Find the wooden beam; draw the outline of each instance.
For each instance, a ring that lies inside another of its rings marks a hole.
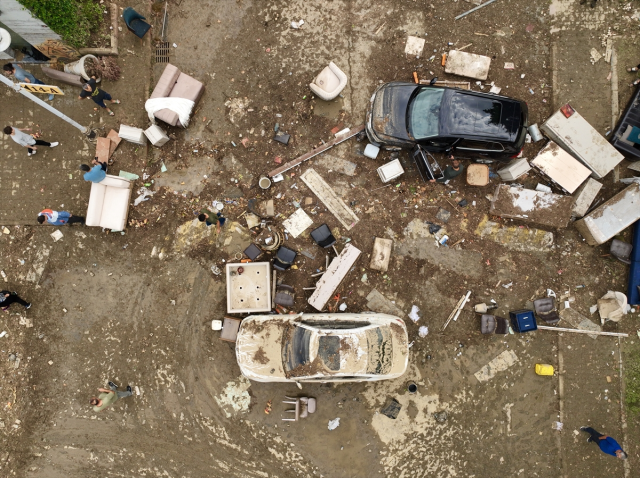
[[[266,174],[270,177],[280,174],[292,168],[313,157],[326,151],[336,145],[354,136],[364,130],[364,125],[359,126],[351,129],[349,132],[339,136],[333,140],[285,164],[271,171]]]
[[[628,337],[628,334],[624,333],[606,332],[586,330],[582,330],[565,328],[544,326],[538,326],[537,328],[542,330],[546,330],[560,332],[567,332],[583,334],[596,335],[608,336],[621,337]]]

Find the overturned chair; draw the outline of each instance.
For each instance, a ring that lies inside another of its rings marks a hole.
[[[329,66],[325,67],[317,76],[309,86],[314,94],[323,100],[330,101],[336,98],[347,85],[347,75],[332,62],[330,62]]]
[[[131,7],[126,7],[123,11],[122,16],[128,29],[138,37],[142,39],[151,27],[151,25],[144,21],[145,17],[138,13]]]
[[[548,324],[552,325],[556,324],[560,321],[560,317],[555,307],[555,301],[553,297],[548,297],[546,298],[538,299],[533,302],[535,314],[538,317]]]
[[[296,406],[292,409],[285,410],[285,413],[294,413],[294,418],[283,418],[282,421],[297,421],[301,418],[305,418],[316,411],[316,399],[311,397],[291,397],[285,396],[286,400],[282,402]]]
[[[283,307],[290,308],[294,307],[295,296],[295,292],[293,287],[285,284],[281,284],[276,286],[276,292],[274,298],[274,303]]]
[[[284,271],[290,268],[294,262],[297,256],[297,252],[290,249],[284,246],[280,246],[273,261],[273,267],[277,270]]]
[[[313,230],[310,234],[312,238],[320,247],[327,248],[332,247],[337,256],[339,255],[334,245],[337,241],[326,224],[322,224],[321,226]]]
[[[507,319],[487,314],[482,314],[481,319],[481,334],[509,334],[509,325]]]

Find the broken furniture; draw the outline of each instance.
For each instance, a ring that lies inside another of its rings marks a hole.
[[[640,145],[628,139],[634,127],[640,127],[640,87],[637,87],[635,90],[617,124],[612,133],[610,141],[613,146],[620,151],[636,157],[640,157]]]
[[[531,163],[543,176],[548,178],[563,190],[569,194],[573,194],[578,188],[591,174],[591,170],[585,166],[554,142],[550,140],[543,148]]]
[[[433,179],[440,179],[444,177],[443,172],[436,160],[430,153],[418,145],[412,150],[411,153],[421,177],[424,182],[428,182]]]
[[[451,50],[448,54],[446,59],[445,70],[446,73],[473,78],[479,80],[487,80],[491,61],[490,57],[455,50]]]
[[[404,170],[398,158],[385,164],[377,169],[380,178],[383,183],[386,183],[398,177],[404,173]]]
[[[563,228],[567,226],[570,220],[573,197],[515,187],[502,184],[497,186],[491,203],[490,214],[506,218],[519,219],[528,222],[556,228]]]
[[[267,312],[271,311],[272,307],[271,298],[271,270],[269,262],[252,262],[248,263],[227,263],[226,268],[227,304],[227,313],[244,313]]]
[[[131,7],[127,7],[122,11],[122,16],[129,31],[133,33],[138,37],[139,37],[141,40],[151,27],[151,25],[145,22],[145,17],[138,13]]]
[[[238,333],[241,323],[241,319],[234,318],[225,316],[223,322],[222,330],[219,338],[224,341],[232,342],[236,342],[237,337]]]
[[[273,302],[278,305],[289,308],[293,307],[295,299],[295,292],[293,287],[285,284],[281,284],[276,286],[276,290]]]
[[[383,272],[387,272],[390,259],[391,251],[393,244],[393,240],[375,237],[369,268]]]
[[[296,251],[290,249],[285,246],[280,246],[273,261],[273,267],[278,270],[283,271],[289,269],[295,260],[297,253]]]
[[[621,292],[615,291],[608,291],[603,297],[597,300],[598,311],[601,319],[601,323],[603,326],[606,320],[617,322],[622,318],[622,316],[627,314],[627,296]]]
[[[81,80],[82,77],[79,75],[68,73],[51,68],[42,66],[42,70],[44,74],[48,77],[70,85],[75,86],[82,88],[84,84]]]
[[[260,248],[256,245],[252,243],[246,248],[243,252],[247,257],[253,261],[257,260],[263,253],[262,249]]]
[[[320,200],[327,208],[341,223],[348,231],[360,220],[355,214],[335,192],[314,169],[309,168],[299,177]]]
[[[543,320],[548,324],[552,325],[556,324],[560,321],[560,317],[557,310],[556,310],[554,297],[548,297],[544,298],[538,299],[533,302],[536,317],[537,316]]]
[[[517,179],[528,172],[531,168],[531,167],[526,158],[516,158],[506,166],[496,171],[503,181],[513,181]]]
[[[402,406],[396,399],[392,398],[387,403],[379,412],[392,419],[396,419],[400,411]]]
[[[640,184],[633,183],[587,215],[574,223],[575,227],[584,238],[589,245],[597,245],[602,244],[610,239],[640,219]]]
[[[127,219],[132,187],[132,182],[124,178],[107,174],[105,178],[101,181],[96,183],[92,182],[85,224],[88,226],[96,226],[116,231],[120,231],[124,230],[127,224]]]
[[[510,311],[509,316],[513,327],[516,332],[521,333],[537,330],[537,326],[533,311],[525,309],[521,309],[523,310]]]
[[[554,113],[541,127],[548,137],[581,162],[592,171],[595,178],[601,179],[623,160],[624,156],[618,151],[594,128],[576,111],[568,105],[564,107]]]
[[[113,153],[119,144],[122,140],[114,130],[110,130],[109,134],[105,137],[101,137],[97,138],[96,143],[96,151],[95,155],[98,159],[99,162],[108,163]]]
[[[318,312],[323,310],[327,302],[332,296],[344,278],[351,269],[362,252],[350,243],[348,243],[339,255],[331,263],[325,272],[316,284],[316,288],[308,301]]]
[[[272,251],[277,249],[284,241],[284,237],[282,233],[274,226],[266,226],[257,236],[254,241],[260,248],[266,251]]]
[[[273,199],[266,200],[262,201],[258,201],[257,199],[253,198],[248,201],[247,206],[248,211],[255,215],[259,217],[271,217],[275,216],[274,203]],[[263,179],[267,179],[268,182],[268,178],[260,178]]]
[[[583,217],[588,211],[601,188],[602,188],[602,184],[592,178],[588,178],[578,189],[573,196],[574,198],[574,204],[572,210],[572,216],[578,218]]]
[[[119,129],[118,136],[123,139],[129,142],[132,142],[136,144],[143,145],[146,143],[146,137],[142,129],[121,124]]]
[[[167,142],[169,141],[169,137],[167,136],[166,132],[156,125],[152,125],[146,130],[144,132],[145,135],[154,146],[159,147],[163,146]]]
[[[193,101],[196,105],[204,92],[204,84],[188,75],[181,72],[178,68],[171,64],[167,64],[149,99],[164,98],[181,98]],[[178,113],[168,108],[164,108],[154,112],[154,117],[161,120],[169,125],[185,127],[180,121]]]
[[[320,72],[309,86],[313,93],[323,100],[330,101],[336,98],[347,85],[347,75],[332,62]]]
[[[631,263],[630,258],[631,253],[633,248],[632,244],[626,243],[617,239],[613,239],[610,248],[610,252],[612,256],[624,263],[629,265]]]
[[[336,240],[328,226],[326,224],[322,224],[321,226],[311,231],[310,235],[317,245],[323,248],[327,248],[332,247],[337,256],[338,252],[335,247]]]
[[[282,403],[294,405],[294,408],[292,409],[285,410],[285,413],[294,413],[294,418],[283,418],[282,421],[297,421],[301,418],[306,418],[310,414],[315,413],[316,409],[316,399],[311,397],[293,397],[285,396],[286,400]]]
[[[481,314],[481,334],[509,334],[509,329],[508,320],[504,318],[492,315],[486,314]]]
[[[467,168],[467,184],[471,186],[485,186],[489,184],[489,166],[485,164],[481,164],[471,163]]]

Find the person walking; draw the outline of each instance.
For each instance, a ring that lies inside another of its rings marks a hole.
[[[430,182],[434,182],[445,183],[461,174],[464,170],[464,166],[460,162],[459,160],[455,159],[453,155],[448,158],[452,161],[452,165],[446,168],[443,173],[443,177],[436,180],[431,178]]]
[[[67,224],[79,223],[83,225],[85,224],[85,217],[75,216],[70,213],[66,211],[56,211],[49,209],[45,209],[38,214],[37,221],[40,224],[44,224],[45,220],[50,224],[55,226],[59,226]]]
[[[36,154],[37,146],[46,146],[53,148],[60,144],[57,142],[48,142],[34,138],[32,135],[24,133],[23,131],[31,131],[31,128],[26,128],[20,129],[9,126],[7,126],[2,130],[6,135],[10,135],[11,139],[18,144],[27,148],[28,150],[28,156],[34,155]]]
[[[80,165],[79,169],[85,172],[83,176],[85,181],[90,181],[94,183],[98,183],[106,178],[107,164],[106,162],[99,162],[97,157],[92,161],[93,167],[85,164]]]
[[[84,84],[83,89],[80,94],[79,99],[83,100],[89,97],[99,106],[106,109],[107,112],[112,116],[115,114],[108,108],[104,102],[105,100],[109,101],[114,104],[121,104],[120,100],[113,100],[110,94],[102,90],[97,87],[96,79],[93,75],[90,80]]]
[[[118,386],[114,383],[110,381],[108,383],[110,389],[99,388],[98,391],[101,392],[98,397],[92,397],[89,404],[93,405],[93,411],[98,412],[112,405],[121,398],[132,396],[132,390],[131,386],[127,386],[127,392],[117,392]]]
[[[17,64],[8,63],[3,66],[4,74],[9,77],[13,75],[18,82],[34,84],[45,85],[41,80],[36,79],[33,75],[22,68]],[[49,102],[53,100],[55,95],[49,94],[48,98]]]
[[[11,292],[3,289],[0,293],[0,307],[3,311],[7,312],[12,303],[17,303],[24,306],[26,310],[31,307],[31,303],[27,302],[18,296],[16,292]]]
[[[591,427],[581,427],[580,430],[585,432],[590,435],[587,441],[596,443],[604,453],[614,456],[621,459],[627,459],[627,454],[623,451],[621,446],[617,442],[616,440],[606,435],[601,434]]]
[[[222,217],[221,213],[215,213],[204,207],[200,212],[198,218],[200,222],[205,222],[208,227],[215,224],[216,226],[216,232],[220,234],[221,226],[225,224],[226,218]]]

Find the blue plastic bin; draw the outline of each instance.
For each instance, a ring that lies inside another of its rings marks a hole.
[[[513,327],[516,332],[521,333],[537,330],[537,326],[533,311],[524,309],[509,312],[509,316]]]

